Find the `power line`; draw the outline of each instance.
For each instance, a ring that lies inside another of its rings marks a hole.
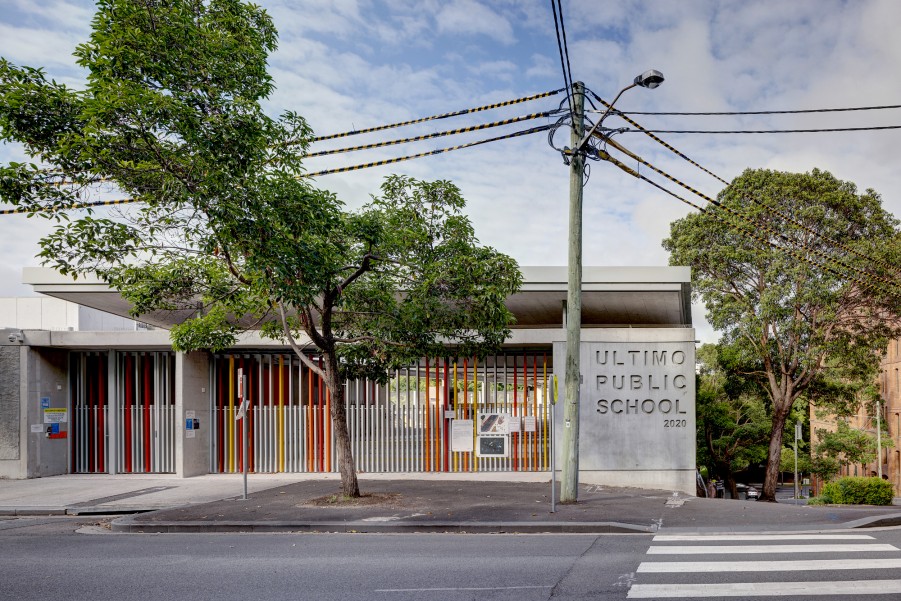
[[[383,125],[311,138],[311,142],[316,142],[368,133],[420,123],[428,121],[448,118],[513,105],[551,96],[567,90],[567,87],[511,100],[495,103],[474,108],[470,108],[401,122]],[[288,144],[300,144],[300,141],[293,141]]]
[[[564,54],[565,53],[566,69],[569,85],[570,94],[573,94],[573,83],[572,72],[568,50],[568,45],[565,27],[565,20],[564,20],[562,4],[561,0],[556,0],[560,21],[560,29],[562,34]]]
[[[555,110],[531,114],[499,121],[461,128],[432,133],[408,138],[392,140],[351,147],[316,152],[306,155],[307,158],[364,150],[436,138],[449,135],[453,135],[486,129],[539,118],[550,116],[560,111]]]
[[[472,147],[488,143],[521,136],[537,133],[550,129],[553,125],[543,125],[512,133],[459,145],[406,156],[367,163],[353,166],[330,169],[312,173],[306,174],[300,177],[314,177],[336,173],[340,173],[385,165],[438,154]]]
[[[901,129],[901,125],[892,125],[888,126],[878,126],[862,127],[840,128],[798,129],[751,130],[676,130],[654,129],[646,130],[647,132],[656,133],[685,134],[765,134],[788,133],[814,133],[837,132],[865,131],[886,130]],[[631,133],[642,130],[635,130],[628,128],[623,128],[615,131],[625,133]]]
[[[901,105],[881,105],[877,106],[813,109],[785,110],[749,111],[711,112],[655,112],[627,111],[613,110],[614,114],[669,116],[731,116],[754,115],[801,114],[842,112],[880,110],[901,108]],[[589,112],[602,112],[600,111],[586,111]]]
[[[513,105],[551,96],[566,90],[566,87],[555,90],[482,106],[390,124],[382,125],[359,130],[355,130],[313,138],[312,142],[322,141],[378,131],[414,124],[484,111]],[[493,123],[445,132],[395,141],[366,145],[345,149],[317,152],[306,156],[311,157],[385,146],[457,133],[461,133],[494,126]],[[51,182],[46,185],[58,187],[78,183],[69,179],[56,182]],[[541,113],[534,113],[534,118],[549,116],[558,111],[549,111]],[[94,179],[91,183],[101,183],[112,181],[108,176]],[[524,116],[523,118],[494,122],[498,125],[525,120]],[[298,145],[300,141],[290,141],[287,145]]]
[[[572,93],[572,87],[571,75],[567,68],[565,60],[566,53],[564,50],[560,27],[558,21],[556,0],[551,0],[552,12],[553,13],[556,36],[561,65],[562,70],[566,87],[567,99],[570,110],[570,115],[574,115],[575,112],[573,104]],[[560,20],[562,23],[562,11],[561,9]]]
[[[299,176],[298,179],[351,171],[380,166],[472,147],[493,142],[532,134],[547,131],[553,125],[543,125],[507,134],[451,147],[443,148],[416,154],[363,164],[320,171]],[[50,206],[34,209],[20,208],[0,210],[0,215],[45,212],[58,212],[66,210],[72,210],[102,206],[144,202],[138,199],[129,198],[119,200],[82,203],[74,203],[70,205],[58,207]]]
[[[66,210],[74,210],[104,206],[116,205],[133,203],[142,201],[131,198],[125,199],[109,200],[103,201],[81,202],[72,203],[68,205],[58,207],[50,206],[43,207],[36,209],[20,208],[0,210],[0,215],[15,214],[20,214],[38,212],[60,212]]]
[[[837,247],[858,257],[878,264],[894,272],[899,272],[899,268],[877,259],[872,258],[840,242],[823,235],[788,215],[773,207],[756,197],[750,197],[751,201],[776,214],[780,217],[809,233]],[[678,156],[727,186],[729,182],[701,165],[627,116],[620,114],[623,119]],[[609,107],[610,105],[591,90],[588,91],[601,103]]]
[[[790,244],[797,244],[806,250],[826,261],[831,262],[861,274],[864,278],[878,280],[895,288],[901,288],[896,282],[846,263],[839,259],[834,257],[823,251],[804,244],[799,244],[789,238],[784,233],[774,229],[740,211],[733,209],[695,189],[647,161],[609,138],[605,138],[605,142],[635,160],[651,169],[667,179],[691,192],[702,199],[739,219],[748,223],[753,227],[767,232],[772,236],[779,238]],[[844,277],[863,285],[867,284],[853,276],[845,274]]]
[[[768,239],[761,236],[755,231],[728,219],[721,213],[706,209],[688,200],[627,166],[620,161],[612,157],[605,151],[600,151],[601,158],[612,163],[621,169],[655,187],[667,194],[696,209],[700,212],[707,214],[739,233],[770,246],[778,251],[784,251],[799,260],[815,268],[824,270],[841,279],[849,279],[847,275],[839,272],[828,265],[821,264],[798,252],[794,248],[781,246]],[[860,282],[854,278],[850,278],[866,288],[883,294],[887,291],[865,282]]]

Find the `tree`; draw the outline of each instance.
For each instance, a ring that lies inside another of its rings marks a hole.
[[[164,3],[147,0],[104,0],[99,2],[90,40],[76,49],[79,64],[88,70],[88,87],[80,92],[47,80],[40,70],[0,62],[0,131],[3,139],[21,142],[43,165],[11,164],[0,170],[0,195],[6,200],[60,223],[41,243],[43,261],[65,274],[96,273],[131,301],[134,315],[167,312],[179,323],[170,332],[175,350],[226,349],[242,330],[260,327],[264,335],[287,340],[302,362],[323,378],[331,397],[331,414],[344,495],[360,495],[346,424],[343,380],[363,376],[385,381],[387,370],[456,345],[460,353],[482,353],[499,345],[508,335],[512,317],[504,302],[522,283],[517,264],[509,257],[479,244],[463,211],[465,202],[459,190],[448,181],[427,182],[396,176],[386,179],[379,195],[359,211],[347,211],[335,195],[315,188],[304,178],[301,160],[312,131],[294,112],[270,119],[259,104],[273,91],[265,57],[275,48],[277,32],[263,9],[235,0],[180,0]],[[83,201],[98,182],[108,182],[138,203],[117,217],[85,216],[72,220],[59,210]],[[314,346],[325,359],[322,369],[307,356],[306,345]]]
[[[898,335],[901,309],[896,266],[901,264],[898,222],[882,208],[880,196],[872,189],[859,194],[855,186],[818,169],[802,175],[768,170],[747,170],[718,194],[719,207],[675,221],[664,247],[671,252],[671,264],[692,266],[693,296],[704,301],[711,324],[723,333],[723,341],[743,353],[748,375],[763,385],[771,405],[771,429],[762,499],[774,501],[785,422],[793,405],[806,391],[816,389],[820,381],[871,382],[888,340]],[[749,220],[744,224],[728,210],[739,212]],[[824,254],[837,260],[828,262],[821,260]]]
[[[737,486],[734,474],[762,461],[766,456],[767,442],[770,422],[760,390],[753,381],[748,381],[740,372],[730,369],[728,349],[712,344],[704,344],[697,351],[699,367],[697,393],[698,447],[701,451],[701,460],[709,461],[715,473],[723,478],[734,499],[738,499]]]
[[[817,432],[819,441],[815,449],[817,456],[831,459],[835,461],[839,468],[848,466],[852,464],[865,464],[877,460],[877,443],[876,436],[867,432],[851,428],[845,420],[839,420],[836,425],[836,431],[830,431],[821,429]],[[888,439],[889,446],[892,441]]]

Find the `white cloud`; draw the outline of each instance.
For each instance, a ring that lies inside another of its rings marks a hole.
[[[494,39],[504,44],[512,44],[515,40],[512,24],[503,16],[499,14],[490,7],[472,0],[453,0],[449,2],[442,3],[442,7],[435,18],[438,26],[438,31],[445,34],[472,35],[483,35]]]

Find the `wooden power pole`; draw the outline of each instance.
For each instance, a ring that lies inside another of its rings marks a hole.
[[[571,138],[570,187],[569,214],[568,283],[566,314],[566,355],[563,424],[561,503],[575,503],[578,497],[580,388],[581,384],[580,354],[582,264],[582,206],[585,158],[578,147],[584,135],[584,84],[579,81],[573,83],[573,108]]]

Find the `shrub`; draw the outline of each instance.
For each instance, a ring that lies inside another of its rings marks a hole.
[[[824,503],[845,504],[891,505],[893,497],[893,489],[890,481],[872,477],[845,477],[836,481],[830,482],[825,485],[820,496]]]

